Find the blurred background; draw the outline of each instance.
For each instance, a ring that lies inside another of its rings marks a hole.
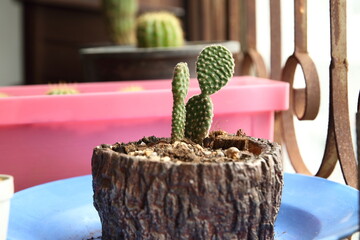
[[[101,45],[109,42],[101,15],[99,0],[3,0],[0,3],[0,86],[43,83],[57,82],[61,81],[80,82],[84,81],[80,57],[78,51],[81,47]],[[329,0],[308,1],[308,51],[316,64],[321,84],[321,107],[320,112],[316,120],[307,122],[296,122],[296,126],[300,148],[306,162],[313,173],[318,169],[325,145],[327,130],[329,98],[330,33],[329,4]],[[201,29],[202,18],[200,13],[191,13],[191,0],[140,0],[140,10],[166,9],[171,11],[182,18],[187,40],[212,40],[239,39],[239,36],[229,34],[229,28],[238,28],[237,23],[230,26],[222,20],[222,16],[212,16],[217,24],[202,32],[197,32],[196,29]],[[348,86],[349,108],[354,145],[355,147],[355,116],[360,85],[360,35],[358,30],[360,21],[360,0],[347,0],[347,41],[349,69],[348,74]],[[257,16],[257,47],[264,59],[268,70],[270,66],[270,55],[269,0],[257,0],[256,6]],[[293,53],[294,45],[293,1],[281,0],[282,12],[282,64]],[[339,166],[329,179],[343,183]],[[297,70],[295,85],[299,87],[304,86],[301,70]],[[284,169],[289,172],[294,172],[287,160]]]

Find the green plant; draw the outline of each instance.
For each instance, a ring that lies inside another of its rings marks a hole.
[[[174,74],[172,84],[173,103],[172,120],[172,124],[171,137],[172,141],[178,141],[184,138],[184,133],[186,116],[185,105],[185,99],[188,91],[190,75],[187,63],[182,62],[177,64],[174,70]]]
[[[46,94],[49,95],[63,95],[78,94],[79,92],[78,90],[72,87],[68,86],[65,84],[58,84],[60,85],[51,88]]]
[[[138,9],[138,0],[102,0],[102,5],[105,18],[109,33],[112,40],[114,42],[121,45],[130,45],[135,44],[136,40],[135,34],[136,24],[136,17]]]
[[[173,118],[172,125],[172,142],[183,138],[182,135],[178,135],[175,131],[180,132],[182,127],[181,122],[176,119],[174,121],[174,115],[179,119],[183,119],[177,115],[186,114],[184,133],[184,137],[190,139],[196,143],[202,143],[203,139],[208,135],[211,126],[213,115],[213,104],[210,95],[221,89],[231,78],[234,72],[234,60],[230,51],[222,45],[212,45],[203,49],[198,57],[196,65],[197,78],[198,78],[201,93],[190,98],[184,108],[182,103],[185,96],[181,95],[181,100],[175,101],[177,94],[174,95]],[[183,80],[179,81],[176,73],[179,71],[176,69],[180,67],[175,67],[173,82],[173,92],[178,93],[182,88],[181,92],[188,92],[183,90],[184,87],[188,88],[188,85],[180,84],[177,82],[183,82]]]
[[[168,12],[163,11],[161,12],[152,12],[146,13],[140,16],[137,21],[136,33],[137,43],[137,47],[176,47],[184,45],[184,36],[180,21],[177,17],[172,14]]]

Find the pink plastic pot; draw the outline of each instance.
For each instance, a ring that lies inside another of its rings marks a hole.
[[[0,98],[0,172],[13,175],[16,180],[15,185],[17,191],[38,184],[54,180],[81,175],[90,174],[92,149],[96,146],[103,143],[111,144],[118,141],[125,142],[137,140],[145,136],[155,135],[159,137],[170,137],[172,101],[171,80],[152,80],[144,81],[93,83],[72,84],[82,93],[77,95],[58,95],[54,96],[44,95],[52,86],[48,85],[7,87],[0,88],[0,92],[5,93],[12,97]],[[213,130],[222,129],[231,133],[241,128],[249,135],[272,140],[273,135],[274,111],[288,109],[288,84],[281,82],[251,77],[234,77],[228,85],[212,96],[215,114],[212,126]],[[191,80],[189,92],[189,97],[199,93],[198,85],[196,80]],[[142,87],[143,91],[125,92],[121,90],[132,86]]]

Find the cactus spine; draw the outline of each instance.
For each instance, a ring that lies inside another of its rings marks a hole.
[[[152,12],[146,13],[140,16],[137,21],[136,35],[138,47],[176,47],[184,45],[184,36],[180,21],[177,17],[172,14],[168,12]]]
[[[173,102],[172,121],[172,125],[171,138],[172,142],[178,141],[184,138],[185,121],[186,117],[185,104],[184,100],[185,100],[188,90],[190,76],[188,67],[186,63],[179,63],[175,66],[172,84]]]
[[[115,43],[122,45],[134,45],[136,41],[135,33],[136,27],[136,17],[138,9],[138,0],[102,0],[102,5],[108,30],[110,34],[111,40]]]
[[[201,144],[203,140],[208,134],[211,126],[213,115],[213,104],[210,95],[218,91],[230,80],[233,75],[235,63],[230,51],[221,45],[213,45],[205,48],[201,51],[196,64],[197,75],[201,91],[201,93],[190,98],[184,108],[181,104],[174,101],[173,114],[173,127],[174,125],[174,110],[186,112],[184,136],[189,139],[197,143]],[[173,82],[173,93],[176,88],[175,79],[174,75]],[[174,126],[172,129],[172,137],[174,130]],[[182,126],[177,125],[177,129]]]

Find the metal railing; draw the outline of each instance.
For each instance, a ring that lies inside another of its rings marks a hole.
[[[223,40],[228,39],[240,41],[242,47],[241,66],[240,75],[254,74],[260,77],[268,77],[275,80],[290,82],[290,106],[288,111],[276,113],[274,140],[283,143],[286,147],[292,166],[296,172],[305,174],[312,175],[303,160],[298,144],[294,124],[295,116],[300,120],[314,120],[319,112],[320,100],[320,84],[315,64],[308,54],[307,43],[307,0],[294,0],[294,52],[287,60],[283,67],[281,63],[281,0],[269,0],[270,18],[269,22],[271,43],[270,64],[270,69],[268,73],[263,59],[257,49],[256,22],[256,0],[189,0],[186,2],[187,8],[187,27],[189,40]],[[321,164],[315,175],[326,178],[333,172],[335,165],[339,161],[345,182],[352,187],[358,188],[358,168],[351,136],[349,114],[347,70],[348,66],[347,59],[346,18],[346,0],[330,0],[330,9],[329,13],[330,23],[330,46],[331,60],[329,64],[329,76],[330,92],[328,126],[327,137]],[[301,67],[306,87],[300,89],[293,87],[296,66]]]

